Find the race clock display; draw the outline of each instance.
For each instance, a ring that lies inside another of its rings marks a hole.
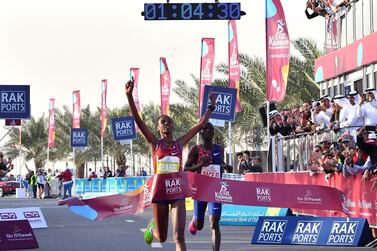
[[[241,16],[247,14],[241,10],[241,3],[144,3],[144,10],[142,14],[145,20],[237,20],[241,18]]]

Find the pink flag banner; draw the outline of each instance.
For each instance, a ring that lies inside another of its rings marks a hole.
[[[294,208],[305,209],[330,210],[338,211],[342,212],[347,210],[344,194],[337,189],[325,186],[307,185],[298,185],[240,181],[219,179],[190,172],[178,172],[180,173],[161,174],[155,175],[146,181],[144,186],[134,191],[122,194],[113,195],[87,199],[70,198],[59,202],[59,205],[66,204],[71,207],[72,211],[85,217],[94,220],[101,220],[107,217],[118,215],[130,215],[141,212],[153,202],[161,200],[171,200],[191,197],[196,200],[211,202],[241,205]]]
[[[200,74],[200,87],[199,100],[198,113],[200,117],[201,106],[203,101],[204,90],[204,86],[206,85],[210,85],[212,84],[213,74],[214,63],[215,51],[215,39],[213,38],[202,38],[201,45],[201,61],[200,65],[201,69]]]
[[[80,91],[73,91],[73,105],[72,122],[72,128],[80,128],[80,116],[81,110]]]
[[[236,112],[237,112],[241,111],[240,100],[240,68],[238,48],[237,30],[236,25],[236,21],[234,20],[229,20],[228,23],[228,52],[229,80],[228,87],[237,89]]]
[[[107,80],[105,79],[106,80],[102,80],[101,85],[101,129],[100,134],[102,138],[106,129],[107,123],[107,109],[106,105],[107,89]]]
[[[131,68],[130,71],[130,79],[134,81],[134,83],[133,96],[136,107],[139,114],[141,113],[140,102],[139,103],[138,87],[139,73],[140,69],[138,68]]]
[[[284,12],[280,0],[266,0],[266,70],[267,92],[267,100],[280,102],[285,98],[288,78],[290,55],[290,43],[287,25],[285,19]]]
[[[52,99],[52,97],[49,101],[49,115],[48,132],[48,148],[53,148],[55,145],[55,120],[54,107],[55,99]]]
[[[161,107],[161,115],[169,115],[170,113],[169,103],[170,97],[171,80],[169,71],[168,66],[166,60],[166,58],[161,57],[160,60],[160,87]]]

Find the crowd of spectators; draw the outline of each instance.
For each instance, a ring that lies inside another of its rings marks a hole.
[[[322,136],[318,143],[312,141],[309,151],[307,165],[310,174],[313,175],[319,172],[324,172],[327,181],[334,172],[340,172],[346,175],[355,175],[360,172],[365,180],[371,178],[371,175],[377,174],[377,142],[376,137],[377,127],[377,91],[373,88],[369,88],[361,95],[356,91],[352,91],[346,95],[338,95],[332,98],[327,95],[323,96],[318,100],[305,102],[302,106],[291,109],[286,109],[279,112],[275,110],[269,113],[270,121],[270,131],[271,135],[286,136],[305,136],[308,134],[313,134],[320,133]],[[373,187],[377,186],[376,178],[372,178],[373,183]]]
[[[238,167],[238,173],[242,175],[249,173],[263,172],[262,164],[262,160],[260,156],[258,156],[250,157],[250,152],[246,150],[245,151],[237,153]]]
[[[270,121],[270,126],[269,130],[271,135],[275,135],[279,134],[285,136],[318,131],[326,129],[331,129],[337,132],[341,132],[348,131],[356,137],[356,129],[365,126],[373,126],[377,125],[377,91],[373,88],[369,88],[361,95],[356,91],[350,91],[347,96],[341,95],[337,95],[331,99],[328,95],[322,96],[319,100],[313,101],[306,101],[302,106],[291,109],[285,109],[280,112],[274,110],[269,113]]]
[[[307,0],[306,5],[305,13],[308,19],[310,19],[314,18],[318,16],[322,16],[328,19],[332,18],[341,8],[349,8],[352,1],[353,2],[358,0]]]

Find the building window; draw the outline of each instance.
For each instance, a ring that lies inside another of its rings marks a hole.
[[[363,0],[363,35],[366,36],[370,34],[371,32],[371,1],[373,0]]]
[[[346,17],[346,21],[347,23],[346,28],[347,34],[346,32],[347,38],[347,44],[351,44],[354,40],[354,21],[353,23],[354,17],[354,9],[351,9],[351,10],[347,12]]]
[[[372,31],[377,31],[377,2],[375,0],[371,0],[372,8],[372,20],[373,22]]]
[[[354,84],[354,90],[358,91],[359,93],[363,93],[363,86],[362,79],[355,81]]]
[[[355,30],[356,40],[361,39],[363,36],[363,1],[357,1],[355,4],[355,19],[354,17],[355,23]]]
[[[346,38],[347,32],[346,17],[345,15],[340,18],[340,46],[341,48],[346,46],[347,44],[347,36]]]
[[[343,95],[345,94],[344,91],[344,83],[341,83],[340,86],[340,93],[338,94]]]
[[[377,71],[375,72],[374,73],[374,86],[371,87],[377,88]]]

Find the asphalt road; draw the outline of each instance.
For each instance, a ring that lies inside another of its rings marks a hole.
[[[29,207],[40,207],[48,224],[48,229],[34,229],[40,248],[37,250],[46,251],[73,250],[106,251],[161,250],[175,250],[175,247],[171,232],[169,232],[169,239],[164,243],[153,243],[151,247],[145,244],[142,231],[152,217],[152,212],[149,208],[144,213],[130,217],[113,217],[100,222],[96,221],[91,221],[74,214],[65,206],[57,206],[57,199],[18,199],[10,197],[0,198],[0,208]],[[254,245],[250,244],[253,231],[253,227],[241,227],[221,226],[222,238],[221,250],[230,250],[235,251],[254,250],[258,251],[277,250],[281,251],[290,250],[371,250],[368,248],[326,247],[302,246],[286,246]],[[187,249],[193,251],[212,250],[210,241],[211,237],[207,222],[204,229],[193,236],[186,230],[186,241]],[[192,212],[187,212],[187,226],[192,216]]]

